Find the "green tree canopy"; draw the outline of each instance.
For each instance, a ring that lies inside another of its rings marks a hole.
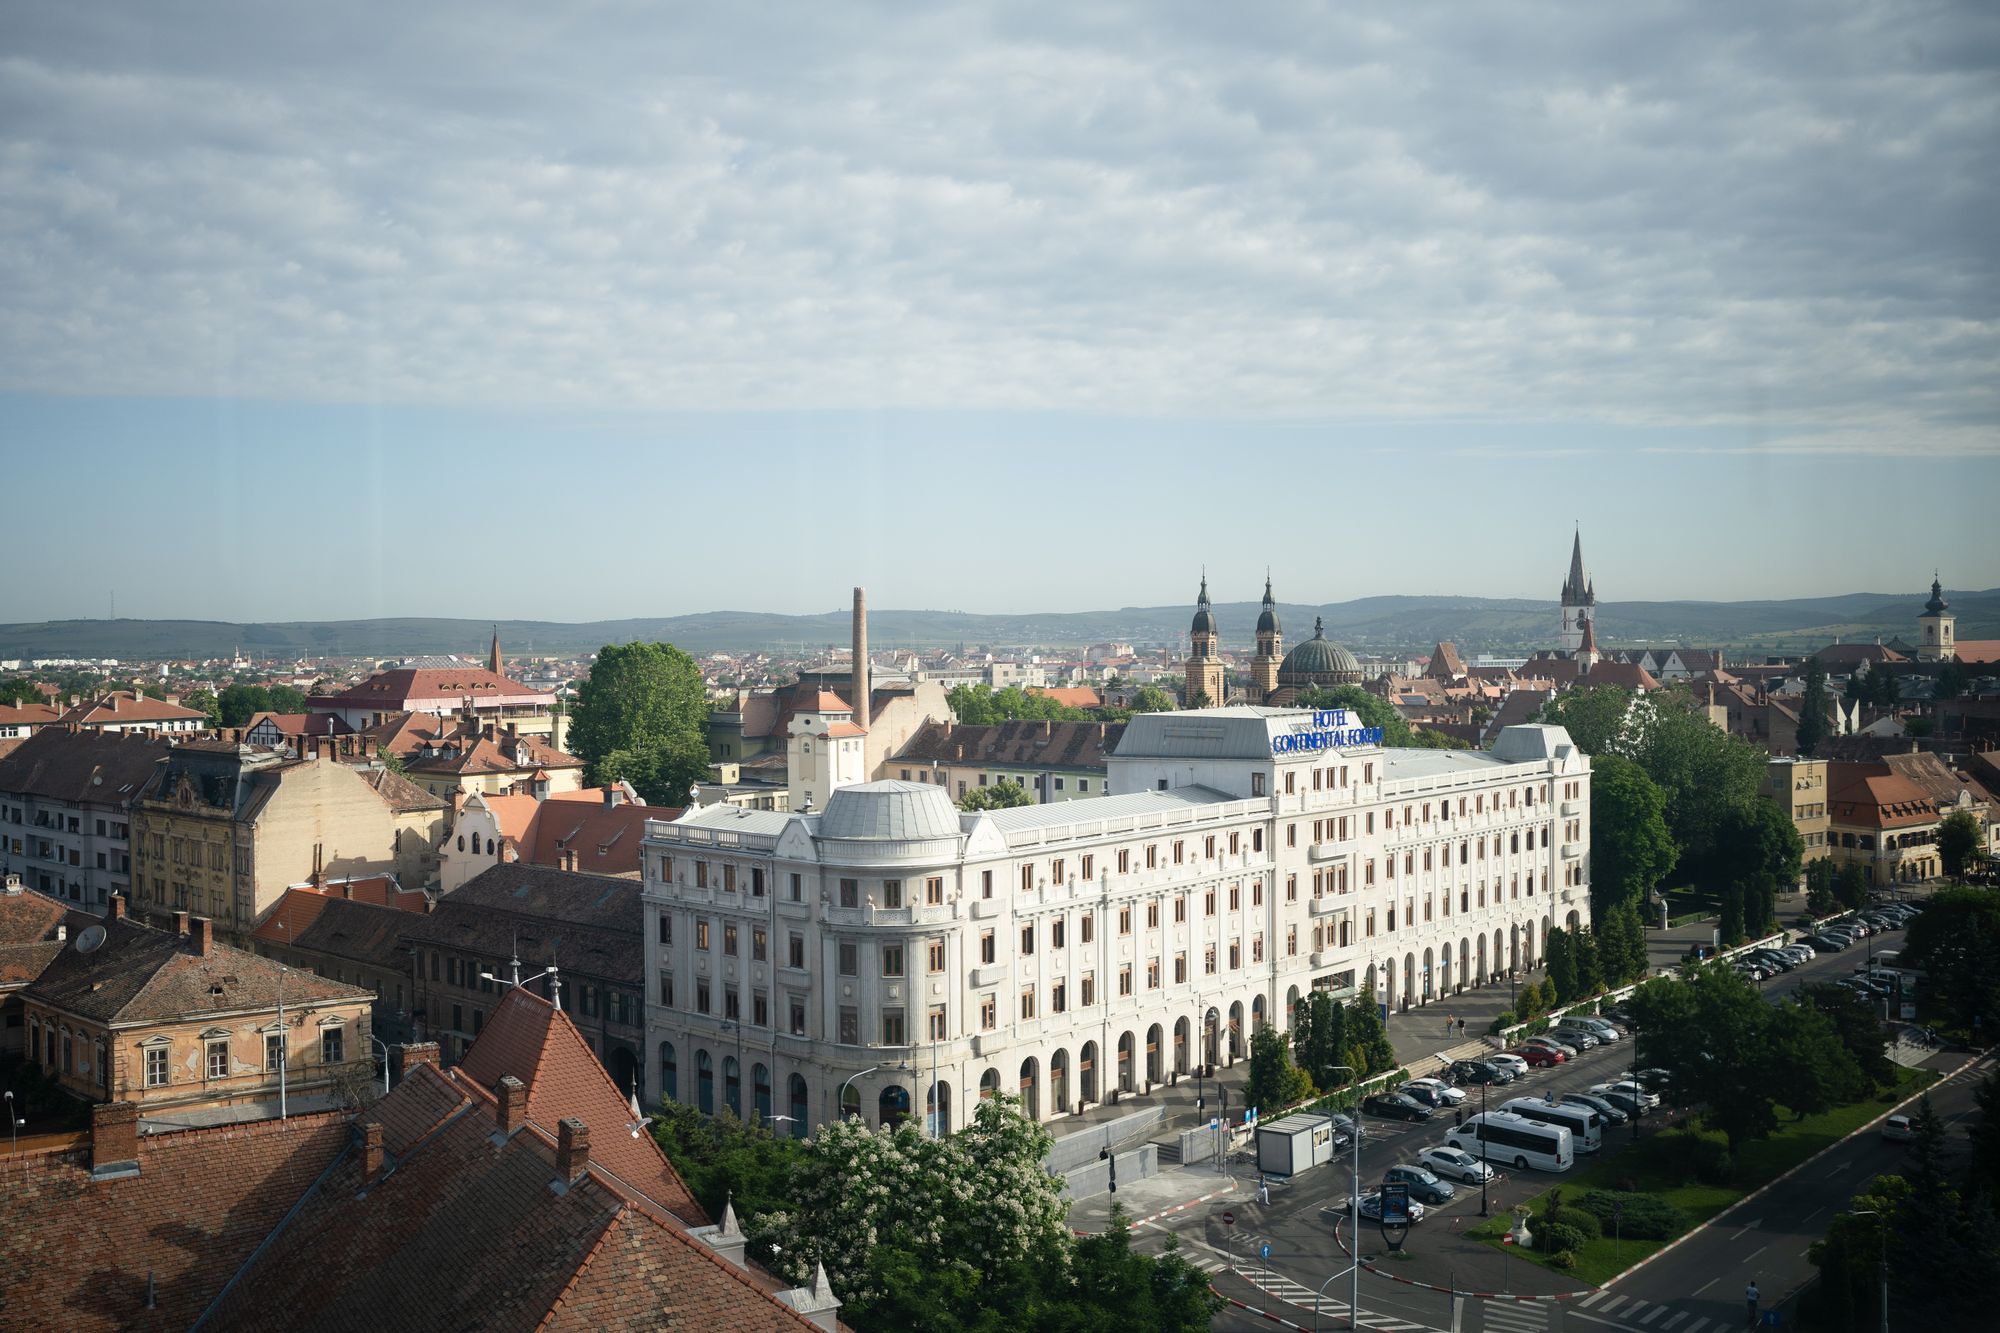
[[[1775,1094],[1781,1089],[1767,1067],[1770,1007],[1750,983],[1727,967],[1699,967],[1683,978],[1658,978],[1641,984],[1626,1003],[1642,1035],[1648,1061],[1669,1071],[1676,1105],[1703,1105],[1705,1122],[1726,1135],[1732,1154],[1745,1142],[1766,1136],[1776,1127]]]
[[[1826,677],[1824,666],[1815,657],[1808,659],[1804,690],[1799,709],[1800,720],[1795,737],[1796,752],[1803,756],[1811,756],[1828,731]]]
[[[306,712],[306,695],[295,686],[236,683],[226,687],[215,697],[216,711],[222,727],[243,727],[257,712],[296,714]]]
[[[995,810],[1031,805],[1035,803],[1033,798],[1021,784],[1011,779],[1002,778],[990,785],[971,787],[959,801],[960,808],[967,811]]]
[[[1331,1067],[1348,1063],[1347,1008],[1334,1002],[1327,992],[1315,989],[1300,1001],[1294,1018],[1293,1039],[1296,1064],[1320,1087],[1329,1087],[1345,1080],[1328,1072]]]
[[[1951,811],[1939,824],[1936,844],[1944,872],[1949,878],[1962,879],[1980,854],[1983,839],[1983,828],[1980,819],[1967,808]]]
[[[1911,923],[1899,963],[1927,972],[1935,1006],[1968,1028],[1976,1015],[1989,1032],[2000,1019],[2000,890],[1962,886],[1940,889],[1931,896],[1928,907]]]
[[[1088,716],[1084,710],[1066,706],[1044,694],[1032,693],[1018,686],[1008,686],[996,691],[986,684],[970,683],[954,687],[947,696],[951,710],[960,723],[971,725],[991,724],[1021,720],[1085,720]]]
[[[1584,689],[1567,691],[1552,698],[1539,713],[1538,720],[1565,728],[1574,742],[1586,753],[1595,756],[1610,751],[1625,733],[1634,698],[1632,690],[1614,684],[1601,684]]]
[[[1554,986],[1556,1004],[1565,1004],[1581,994],[1573,933],[1562,927],[1553,927],[1545,936],[1543,950],[1546,977]]]
[[[1153,713],[1177,710],[1178,704],[1174,695],[1160,686],[1150,684],[1141,687],[1134,695],[1131,705],[1131,711],[1135,713]]]
[[[587,763],[587,778],[593,785],[628,779],[649,804],[686,805],[694,784],[705,777],[709,767],[706,731],[709,713],[700,671],[691,656],[667,643],[636,642],[601,647],[588,677],[579,686],[566,743]]]
[[[1858,995],[1852,990],[1830,983],[1820,983],[1802,987],[1798,999],[1825,1016],[1864,1078],[1878,1086],[1887,1087],[1894,1082],[1895,1068],[1889,1057],[1887,1041],[1874,998]]]
[[[1600,917],[1616,905],[1638,905],[1673,867],[1678,853],[1664,818],[1665,795],[1637,764],[1613,753],[1593,757],[1591,777],[1591,890],[1593,918]]]
[[[1716,728],[1684,689],[1658,690],[1646,696],[1624,749],[1660,788],[1666,797],[1665,819],[1681,851],[1681,863],[1697,871],[1710,863],[1729,814],[1758,798],[1768,759],[1763,749]]]
[[[1290,1045],[1282,1033],[1267,1023],[1253,1034],[1250,1045],[1250,1065],[1244,1091],[1244,1106],[1260,1108],[1260,1117],[1267,1117],[1304,1100],[1311,1094],[1313,1084],[1307,1073],[1294,1064]]]

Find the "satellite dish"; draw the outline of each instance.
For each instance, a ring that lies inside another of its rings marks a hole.
[[[105,942],[107,935],[105,928],[101,925],[87,926],[77,934],[73,947],[80,954],[89,954],[101,947]]]

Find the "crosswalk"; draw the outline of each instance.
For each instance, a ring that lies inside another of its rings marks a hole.
[[[1548,1307],[1540,1302],[1487,1301],[1483,1304],[1483,1328],[1489,1333],[1545,1333],[1549,1325]]]
[[[1719,1333],[1728,1326],[1708,1316],[1695,1316],[1689,1311],[1675,1311],[1671,1307],[1613,1294],[1605,1290],[1599,1290],[1575,1302],[1573,1308],[1584,1315],[1584,1319],[1576,1321],[1581,1327],[1617,1330],[1621,1333],[1703,1333],[1707,1329]]]
[[[1316,1310],[1325,1319],[1345,1318],[1349,1305],[1330,1291],[1322,1295],[1288,1277],[1239,1262],[1233,1266],[1236,1275],[1277,1300],[1306,1311]],[[1364,1310],[1360,1319],[1361,1327],[1383,1333],[1445,1333],[1430,1326],[1383,1314],[1371,1314]],[[1184,1251],[1184,1257],[1197,1267],[1212,1274],[1232,1268],[1229,1258],[1203,1245],[1199,1250]]]

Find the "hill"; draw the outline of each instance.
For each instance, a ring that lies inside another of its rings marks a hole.
[[[446,618],[258,623],[122,619],[0,624],[0,658],[114,657],[123,660],[220,657],[239,649],[253,656],[404,656],[429,653],[483,653],[491,622]],[[1794,650],[1844,640],[1915,639],[1915,618],[1927,593],[1851,593],[1825,598],[1737,602],[1677,601],[1610,603],[1599,606],[1600,642],[1605,646],[1679,644],[1728,647],[1743,652]],[[1329,635],[1361,654],[1421,653],[1445,639],[1467,653],[1517,654],[1552,644],[1559,611],[1553,601],[1387,595],[1319,606],[1280,604],[1288,645],[1309,637],[1314,617],[1324,617]],[[801,617],[740,610],[591,622],[503,621],[498,627],[509,652],[567,653],[634,639],[664,639],[695,653],[811,649],[848,641],[848,611],[843,608]],[[1081,645],[1111,640],[1156,645],[1184,641],[1191,608],[1163,606],[1071,613],[1003,615],[884,609],[871,612],[871,638],[876,647]],[[2000,638],[2000,588],[1975,592],[1949,592],[1961,638]],[[1225,646],[1249,650],[1258,604],[1240,601],[1215,606]]]

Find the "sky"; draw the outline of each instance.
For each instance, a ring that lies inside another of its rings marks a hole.
[[[864,583],[875,606],[1020,612],[1188,602],[1205,566],[1218,601],[1254,599],[1268,567],[1287,602],[1405,593],[1554,598],[1577,524],[1603,601],[1841,593],[2000,586],[2000,226],[2000,9],[1979,3],[1547,4],[474,5],[0,4],[0,454],[12,563],[0,621],[117,615],[266,621],[418,614],[578,620],[724,609],[827,611]]]

